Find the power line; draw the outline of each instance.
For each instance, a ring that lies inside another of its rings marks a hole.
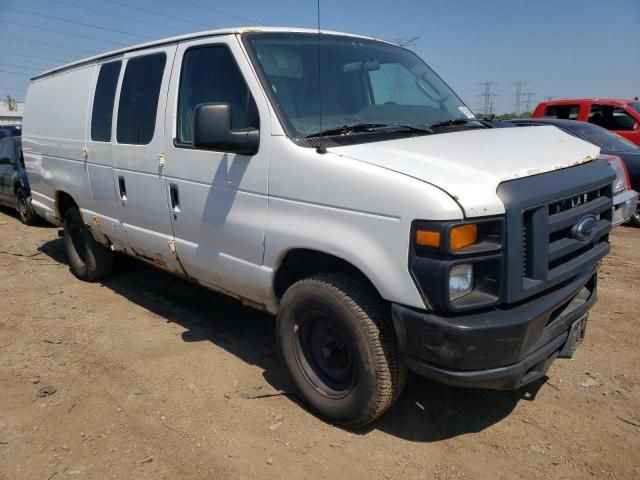
[[[76,9],[80,9],[93,12],[98,13],[102,15],[108,15],[113,17],[122,19],[126,21],[133,22],[137,23],[139,26],[142,21],[146,25],[154,26],[165,30],[173,27],[152,22],[151,22],[146,19],[144,21],[132,18],[125,15],[121,15],[105,11],[82,5],[80,5],[60,0],[47,0],[50,2],[56,3],[62,5],[70,6]]]
[[[49,42],[35,40],[23,37],[15,36],[16,35],[11,35],[8,37],[12,40],[18,40],[21,42],[25,42],[30,44],[41,45],[56,47],[67,49],[90,54],[95,54],[94,50],[85,49],[74,46],[69,46],[61,44]]]
[[[38,69],[38,67],[30,68],[32,67],[25,67],[24,65],[8,64],[2,63],[1,62],[0,67],[10,67],[22,69],[30,71],[37,71]]]
[[[69,59],[78,58],[74,55],[72,55],[61,53],[52,53],[45,51],[26,48],[22,46],[18,46],[12,42],[8,42],[6,44],[9,48],[11,52],[25,52],[29,54],[36,54],[41,57],[44,55],[46,59],[57,57],[60,59],[64,58]],[[7,53],[3,53],[3,55],[10,55]]]
[[[41,61],[54,63],[62,61],[71,62],[72,60],[67,59],[63,60],[52,58],[48,58],[30,54],[20,53],[6,53],[2,52],[0,56],[8,56],[23,59],[32,59]]]
[[[110,32],[118,33],[149,40],[151,37],[146,36],[115,29],[109,28],[74,20],[70,20],[65,18],[51,15],[34,12],[13,7],[4,6],[0,6],[0,8],[17,12],[24,15],[31,15],[39,17],[51,19],[59,21],[87,27]]]
[[[128,44],[102,39],[95,37],[73,33],[63,31],[54,29],[17,22],[5,20],[3,18],[2,22],[6,24],[10,24],[25,27],[37,29],[76,37],[81,38],[112,44],[123,46],[128,46]]]
[[[10,74],[19,75],[30,77],[34,74],[32,73],[18,72],[14,71],[4,70],[0,70],[0,73]]]
[[[220,14],[230,17],[236,18],[241,20],[245,20],[253,23],[260,24],[268,25],[270,24],[246,17],[241,16],[233,14],[217,9],[195,2],[187,0],[178,0],[179,2],[194,6]]]
[[[151,10],[135,6],[116,0],[104,0],[111,3],[112,3],[129,8],[164,17],[168,18],[172,20],[178,20],[189,23],[197,25],[206,27],[207,29],[211,29],[213,25],[202,23],[188,19],[171,15],[165,14]]]
[[[12,88],[8,87],[0,86],[0,91],[12,91],[25,93],[26,87],[21,89],[16,88]]]

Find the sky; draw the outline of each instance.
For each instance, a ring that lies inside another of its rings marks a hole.
[[[388,40],[417,38],[411,48],[437,71],[473,111],[482,111],[481,82],[498,82],[492,86],[495,113],[514,112],[515,89],[511,82],[519,80],[526,81],[521,91],[531,94],[531,107],[546,98],[599,97],[633,98],[640,95],[640,0],[396,0],[383,2],[376,0],[320,0],[321,28],[366,35]],[[316,27],[316,0],[0,0],[0,99],[10,95],[23,102],[30,77],[46,69],[99,53],[173,35],[222,27],[258,25]]]

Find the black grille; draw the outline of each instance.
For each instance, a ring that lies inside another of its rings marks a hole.
[[[513,180],[500,184],[497,191],[506,208],[506,257],[502,295],[505,303],[515,303],[549,289],[593,268],[609,252],[608,234],[611,227],[612,205],[611,183],[614,177],[611,167],[604,161],[599,160],[543,174]],[[595,231],[585,242],[575,238],[572,229],[588,215],[595,215],[597,220]]]
[[[523,212],[523,277],[542,280],[552,279],[562,266],[571,262],[578,262],[582,256],[587,254],[601,243],[607,243],[607,235],[611,227],[611,187],[607,185],[574,195],[549,202],[547,205],[541,205]],[[574,238],[572,231],[573,227],[588,214],[594,214],[598,220],[594,235],[586,242]],[[539,241],[545,245],[533,245],[533,228],[542,229],[548,229],[548,234],[536,236]],[[535,217],[536,225],[532,224]],[[537,268],[531,268],[537,264]]]

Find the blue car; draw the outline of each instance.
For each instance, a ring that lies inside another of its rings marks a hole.
[[[31,199],[29,185],[22,155],[22,148],[21,137],[18,132],[18,135],[9,135],[4,137],[0,137],[0,204],[15,208],[21,221],[26,225],[33,225],[38,222],[38,218],[31,206]]]

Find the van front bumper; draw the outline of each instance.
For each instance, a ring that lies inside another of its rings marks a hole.
[[[448,316],[439,315],[394,304],[392,308],[392,316],[400,349],[409,368],[415,373],[449,385],[474,388],[501,389],[514,389],[531,382],[543,376],[557,357],[570,357],[583,336],[589,310],[597,299],[597,275],[594,268],[549,292],[508,308],[493,308],[482,311]]]

